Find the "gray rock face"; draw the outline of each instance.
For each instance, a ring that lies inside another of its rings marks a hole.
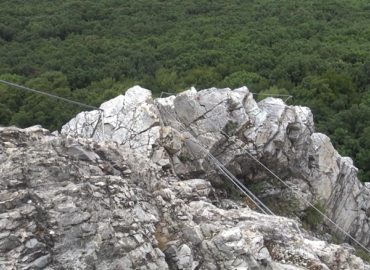
[[[209,157],[208,152],[214,156],[246,185],[251,183],[258,184],[260,197],[293,196],[299,200],[298,210],[303,211],[309,206],[306,201],[321,204],[330,218],[364,245],[370,248],[370,238],[368,221],[370,204],[368,188],[363,186],[356,177],[357,170],[349,158],[341,157],[333,147],[328,137],[319,133],[314,133],[314,126],[312,114],[308,108],[297,106],[287,106],[281,99],[267,98],[257,104],[246,86],[235,90],[211,88],[197,92],[194,88],[177,95],[153,100],[149,91],[137,86],[128,90],[125,96],[120,96],[103,104],[101,108],[105,111],[106,117],[105,123],[110,126],[105,137],[113,140],[151,158],[153,162],[165,168],[172,168],[176,175],[182,179],[199,178],[210,180],[213,186],[223,185],[225,180]],[[63,134],[83,134],[84,130],[81,125],[87,127],[90,122],[78,116],[63,128]],[[291,189],[279,182],[257,162],[266,166],[288,184]],[[329,224],[341,240],[349,240]],[[128,140],[127,133],[134,134],[132,139]],[[99,139],[98,135],[91,134],[94,138]],[[294,195],[291,190],[295,190],[298,195]],[[92,116],[98,112],[87,113]]]
[[[246,204],[223,198],[214,188],[225,181],[207,155],[207,150],[243,181],[262,181],[262,196],[271,196],[277,192],[284,192],[283,187],[277,187],[270,175],[254,162],[253,157],[267,165],[309,201],[319,200],[328,209],[327,214],[367,246],[367,190],[357,181],[355,169],[348,158],[342,158],[332,147],[327,137],[313,132],[312,115],[307,108],[287,106],[279,99],[267,99],[257,104],[246,87],[234,90],[226,89],[210,89],[198,92],[192,89],[176,96],[153,100],[148,90],[135,86],[125,94],[103,104],[104,114],[104,135],[98,111],[82,113],[65,125],[61,137],[37,126],[26,129],[0,128],[0,269],[252,269],[368,269],[361,260],[353,255],[353,249],[324,242],[301,233],[295,220],[257,213]]]
[[[0,166],[1,177],[0,190],[0,269],[58,269],[168,269],[163,253],[159,250],[155,236],[155,229],[159,219],[159,214],[148,190],[140,188],[152,185],[158,171],[153,171],[149,162],[113,143],[109,142],[98,144],[91,140],[78,140],[49,136],[47,131],[41,128],[33,127],[31,132],[14,128],[0,128],[0,138],[1,152],[4,158]],[[135,172],[129,171],[131,162],[137,162]]]
[[[21,130],[10,126],[9,128],[0,128],[0,143],[3,160],[0,166],[1,177],[0,188],[0,269],[7,269],[219,269],[365,269],[363,262],[352,254],[353,250],[321,241],[302,238],[295,221],[282,217],[263,215],[251,210],[247,205],[232,204],[234,209],[219,209],[214,203],[218,201],[214,190],[209,181],[202,179],[181,180],[146,157],[115,142],[97,142],[91,139],[58,137],[39,127]]]
[[[133,149],[145,155],[150,154],[152,149],[151,145],[158,139],[160,127],[159,117],[155,107],[152,103],[152,95],[150,91],[136,86],[127,91],[125,95],[121,95],[107,102],[103,103],[100,107],[104,114],[98,111],[83,112],[78,115],[63,127],[63,132],[68,132],[74,136],[91,137],[105,141],[111,140]]]

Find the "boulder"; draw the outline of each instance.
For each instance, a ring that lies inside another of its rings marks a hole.
[[[356,178],[357,170],[349,158],[340,156],[331,143],[329,138],[323,134],[315,133],[312,113],[307,107],[286,105],[281,99],[267,98],[257,103],[246,86],[232,90],[228,88],[222,89],[212,88],[198,91],[194,88],[166,98],[153,99],[149,90],[135,86],[122,95],[102,104],[101,108],[104,112],[105,134],[103,139],[100,128],[102,122],[99,111],[81,113],[62,128],[62,135],[91,137],[98,141],[112,140],[150,158],[160,167],[171,170],[182,179],[200,178],[209,180],[213,186],[218,187],[225,185],[225,179],[218,165],[222,164],[246,186],[258,186],[258,195],[273,200],[289,198],[287,202],[281,204],[292,204],[292,200],[296,201],[294,209],[299,209],[299,215],[304,216],[307,208],[312,204],[320,204],[332,220],[366,246],[370,245],[368,234],[369,227],[366,220],[369,216],[369,190]],[[331,222],[326,223],[340,240],[349,240],[333,226]],[[75,154],[91,158],[79,148],[72,148]],[[280,182],[276,177],[266,170],[264,166],[285,182]],[[38,130],[37,135],[45,132]],[[14,145],[13,141],[6,141]]]
[[[368,219],[370,214],[369,189],[356,178],[357,170],[349,158],[340,156],[324,134],[315,133],[312,113],[306,107],[286,105],[281,99],[269,98],[257,103],[246,86],[234,90],[212,88],[199,91],[193,89],[165,98],[153,99],[149,90],[137,86],[129,89],[126,93],[102,104],[99,111],[82,112],[64,126],[60,134],[51,133],[39,126],[22,129],[14,127],[0,127],[0,250],[0,265],[9,268],[15,265],[27,269],[57,268],[102,269],[108,268],[139,269],[257,269],[367,269],[363,262],[353,255],[353,249],[324,242],[301,231],[295,220],[272,215],[268,216],[255,212],[256,207],[248,199],[243,202],[223,173],[227,169],[243,184],[253,188],[257,195],[272,203],[271,207],[278,212],[297,203],[295,211],[302,218],[311,204],[320,204],[328,217],[365,246],[370,247]],[[351,240],[326,219],[325,222],[331,233],[341,240]]]

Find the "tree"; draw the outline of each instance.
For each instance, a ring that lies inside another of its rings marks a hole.
[[[262,92],[257,93],[257,96],[253,97],[258,101],[260,101],[268,97],[280,98],[285,101],[286,101],[290,100],[290,95],[288,91],[286,89],[282,88],[278,88],[277,86],[273,86],[266,90],[260,91]]]
[[[231,88],[236,88],[248,85],[257,84],[261,81],[262,77],[257,74],[257,73],[242,71],[237,71],[228,76],[223,80],[222,84],[223,86],[227,86]]]

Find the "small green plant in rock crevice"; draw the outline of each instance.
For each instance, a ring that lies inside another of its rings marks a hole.
[[[188,153],[182,153],[177,157],[184,163],[188,161],[191,161],[192,160],[192,156]]]
[[[331,237],[331,243],[338,245],[342,244],[343,242],[343,241],[339,239],[336,235],[332,234]]]
[[[356,248],[355,251],[354,255],[362,259],[364,262],[369,263],[370,263],[370,255],[364,249],[360,248]],[[331,243],[333,244],[340,245],[344,242],[338,238],[335,234],[331,234],[332,238]]]
[[[234,135],[235,132],[238,126],[237,123],[236,123],[229,121],[226,126],[226,133],[231,136]]]
[[[240,191],[232,182],[228,180],[224,180],[223,185],[222,184],[221,189],[225,190],[227,193],[228,198],[234,200],[240,200],[241,198],[242,193]]]
[[[274,214],[285,216],[296,216],[298,211],[299,211],[299,202],[297,198],[292,193],[288,192],[286,192],[286,193],[274,196],[264,198],[262,201]]]
[[[313,208],[311,205],[306,211],[306,216],[303,218],[304,222],[312,228],[314,228],[318,225],[322,223],[324,218],[316,209],[317,209],[322,213],[326,212],[325,211],[323,207],[318,203],[316,203]]]
[[[263,187],[262,188],[262,184],[263,183],[257,182],[249,184],[248,183],[247,187],[252,193],[256,195],[260,193]]]
[[[369,263],[370,261],[370,256],[367,252],[360,248],[358,248],[357,250],[356,248],[355,254],[356,256],[361,258],[364,261]]]

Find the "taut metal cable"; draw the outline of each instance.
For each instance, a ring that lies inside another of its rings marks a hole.
[[[102,139],[103,141],[105,136],[104,133],[104,111],[101,109],[97,107],[85,104],[75,101],[61,97],[51,94],[40,91],[30,88],[16,84],[12,83],[2,80],[0,80],[0,83],[2,83],[6,85],[14,87],[31,92],[42,95],[52,98],[64,101],[72,104],[77,105],[88,108],[93,109],[100,111],[101,115],[102,131]],[[96,126],[93,133],[95,133],[95,132],[97,128],[98,127]],[[97,125],[99,124],[99,121],[97,121]]]
[[[50,97],[52,98],[61,100],[67,102],[77,105],[97,110],[102,111],[102,109],[89,105],[85,104],[75,101],[61,97],[47,93],[30,88],[12,83],[2,80],[0,80],[0,83],[2,83],[6,85],[18,88],[24,90],[39,94]]]
[[[351,239],[370,254],[370,250],[353,237],[338,225],[326,215],[322,212],[310,202],[298,193],[267,167],[245,149],[241,146],[240,141],[239,142],[235,140],[235,138],[230,137],[227,133],[220,129],[210,120],[208,121],[222,134],[230,140],[231,140],[239,147],[251,158],[261,166],[267,171],[274,177],[278,180],[285,186],[291,190],[295,195],[309,205],[322,216],[332,224],[340,231],[345,235]],[[225,167],[225,172],[221,168],[221,172],[225,173],[227,172],[231,174],[233,176],[230,172],[228,172],[226,168]],[[221,165],[220,167],[222,168],[223,166],[215,157],[214,159]],[[208,150],[206,150],[209,154],[212,158],[214,156],[210,154]],[[257,206],[258,206],[256,202],[252,200]],[[327,147],[324,142],[323,142],[326,148],[328,148]],[[204,114],[204,118],[207,119],[207,118]],[[236,185],[229,177],[228,178]],[[302,110],[300,106],[297,107]],[[182,126],[181,122],[179,126]],[[176,119],[174,121],[178,122]],[[243,185],[240,183],[239,181],[240,185]]]
[[[289,95],[285,94],[272,94],[256,93],[252,93],[251,91],[251,94],[256,95],[267,96],[272,97],[270,96],[281,97],[288,97],[283,101],[286,102],[291,98],[293,99],[293,96],[288,94]]]
[[[250,92],[251,94],[256,95],[271,96],[278,96],[289,97],[293,97],[292,95],[286,94],[270,94],[260,93],[256,93]]]
[[[178,123],[181,129],[186,132],[193,138],[193,142],[197,144],[206,154],[219,170],[225,176],[247,197],[263,212],[261,213],[273,215],[275,214],[265,205],[250,191],[226,168],[218,161],[216,157],[215,157],[193,136],[189,130],[170,113],[164,108],[166,107],[162,107],[166,114],[170,116],[176,123]],[[173,94],[171,93],[164,93],[167,94]],[[161,95],[162,96],[163,92]]]
[[[238,142],[221,129],[218,129],[212,121],[210,120],[211,125],[212,125],[217,128],[220,132],[222,134],[230,140],[231,140],[239,147],[251,158],[266,170],[273,176],[278,180],[285,186],[290,189],[293,193],[306,203],[309,205],[327,220],[331,223],[339,230],[344,234],[355,242],[370,254],[370,250],[368,249],[348,233],[338,225],[326,215],[305,198],[294,190],[293,188],[286,183],[279,177],[266,166],[241,146],[240,141]],[[329,150],[325,144],[324,141],[323,143],[328,150]],[[204,114],[204,118],[207,119],[207,118]],[[301,109],[299,105],[298,107]]]
[[[370,250],[368,249],[353,237],[338,225],[326,215],[322,212],[310,202],[298,193],[291,187],[287,184],[273,172],[266,166],[257,159],[251,155],[248,151],[245,151],[247,154],[249,156],[266,170],[277,179],[284,185],[290,189],[295,195],[299,197],[305,202],[309,205],[331,223],[338,229],[347,236],[354,241],[365,250],[370,254]]]
[[[333,156],[335,152],[330,150],[326,143],[322,140],[321,136],[318,136],[319,140],[320,139],[322,143],[329,152],[330,152]],[[305,125],[309,130],[312,136],[313,132],[314,133],[311,129],[306,123]],[[295,106],[297,107],[302,111],[300,112],[304,113],[301,107],[302,106],[297,106],[299,105]],[[296,100],[294,97],[291,99]]]

